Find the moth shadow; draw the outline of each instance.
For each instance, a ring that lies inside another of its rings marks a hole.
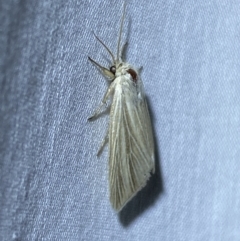
[[[150,206],[153,205],[158,198],[161,193],[163,193],[164,189],[161,171],[160,164],[160,153],[158,149],[155,147],[159,146],[157,145],[157,141],[154,130],[154,125],[151,126],[153,126],[153,130],[155,149],[155,173],[151,176],[146,185],[142,190],[138,192],[136,196],[131,200],[129,202],[119,213],[119,219],[123,226],[127,227],[129,225],[139,216]],[[148,100],[148,104],[150,116],[152,121],[154,120],[154,116],[152,114],[151,107],[149,102]]]

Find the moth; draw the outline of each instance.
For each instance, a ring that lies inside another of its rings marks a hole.
[[[120,211],[136,194],[140,190],[146,185],[151,173],[155,173],[154,144],[151,122],[142,82],[138,70],[126,62],[122,60],[122,54],[124,47],[120,50],[120,45],[124,19],[125,15],[126,4],[124,2],[123,13],[120,28],[117,46],[117,54],[115,58],[113,54],[105,44],[94,34],[96,38],[108,52],[112,59],[112,64],[109,69],[102,66],[90,57],[87,58],[102,71],[103,75],[109,80],[109,86],[104,96],[100,105],[89,119],[92,120],[100,114],[102,108],[107,105],[107,101],[111,100],[110,111],[110,121],[107,133],[99,150],[98,155],[108,140],[109,146],[109,178],[110,200],[113,207],[116,211]]]

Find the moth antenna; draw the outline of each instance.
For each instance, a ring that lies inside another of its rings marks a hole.
[[[125,54],[126,48],[128,44],[128,42],[125,42],[123,46],[121,48],[120,54],[119,58],[122,60],[126,59],[125,58]]]
[[[111,56],[113,61],[114,64],[115,62],[114,56],[110,49],[106,46],[100,38],[93,32],[93,33],[95,37],[103,46]]]
[[[125,16],[126,4],[125,0],[124,2],[123,9],[123,14],[121,20],[121,22],[119,34],[117,48],[117,61],[119,61],[120,47],[121,38],[122,34],[123,24]]]

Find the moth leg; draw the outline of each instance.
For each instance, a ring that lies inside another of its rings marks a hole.
[[[143,66],[141,66],[137,69],[139,73],[140,72],[143,70]]]
[[[87,119],[90,121],[97,117],[100,113],[103,106],[107,104],[105,103],[103,103],[103,100],[99,107],[95,110],[94,114]]]
[[[101,153],[106,143],[108,142],[109,138],[109,127],[107,131],[107,132],[101,144],[97,153],[97,155],[98,157]]]
[[[92,116],[88,118],[88,120],[92,120],[98,116],[103,106],[107,104],[106,103],[108,99],[112,94],[114,90],[115,84],[113,81],[109,87],[108,87],[107,91],[104,96],[99,107],[97,108]]]

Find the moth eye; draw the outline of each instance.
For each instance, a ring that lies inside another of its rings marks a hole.
[[[137,73],[132,69],[128,69],[127,71],[131,76],[134,82],[137,82]]]
[[[110,72],[112,72],[115,76],[116,71],[116,67],[115,66],[111,66],[110,68]]]

